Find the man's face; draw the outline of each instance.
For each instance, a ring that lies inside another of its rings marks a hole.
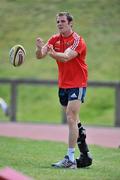
[[[71,22],[68,22],[68,21],[66,16],[58,16],[56,20],[57,22],[57,27],[61,35],[62,34],[63,34],[70,31],[71,29]]]

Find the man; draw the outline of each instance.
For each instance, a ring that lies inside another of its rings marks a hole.
[[[86,55],[86,45],[82,37],[80,36],[72,30],[73,17],[67,12],[60,12],[56,17],[57,27],[60,34],[53,35],[44,46],[42,40],[39,36],[36,41],[36,56],[39,60],[47,55],[47,54],[57,61],[58,68],[58,72],[59,98],[60,102],[64,109],[66,113],[67,121],[69,129],[68,145],[69,145],[67,154],[64,159],[56,163],[51,165],[55,167],[72,168],[73,169],[77,167],[84,167],[88,166],[92,164],[92,158],[90,157],[88,147],[85,140],[86,138],[85,130],[82,126],[79,119],[79,113],[81,104],[84,100],[87,84],[87,66],[85,61]],[[74,155],[75,149],[76,142],[77,143],[80,151],[80,157],[76,161]]]

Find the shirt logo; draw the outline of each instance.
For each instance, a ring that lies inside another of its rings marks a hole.
[[[66,45],[68,47],[72,44],[69,42],[67,42]]]
[[[74,92],[71,96],[71,98],[76,98],[77,96]]]

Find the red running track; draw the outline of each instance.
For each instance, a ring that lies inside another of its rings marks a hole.
[[[22,123],[4,122],[6,123],[1,122],[0,125],[0,136],[14,137],[25,138],[40,140],[46,140],[63,142],[67,143],[68,131],[68,126],[66,125],[57,125],[39,124]],[[92,127],[86,126],[87,138],[87,143],[101,146],[106,147],[120,148],[120,128],[116,128],[108,127],[110,128],[104,127]]]

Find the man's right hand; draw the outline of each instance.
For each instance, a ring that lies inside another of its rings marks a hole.
[[[44,44],[43,40],[39,37],[36,39],[36,46],[38,49],[42,49],[42,48]]]
[[[36,40],[36,58],[39,59],[40,59],[46,56],[48,51],[47,44],[45,44],[45,46],[43,41],[39,36]]]

